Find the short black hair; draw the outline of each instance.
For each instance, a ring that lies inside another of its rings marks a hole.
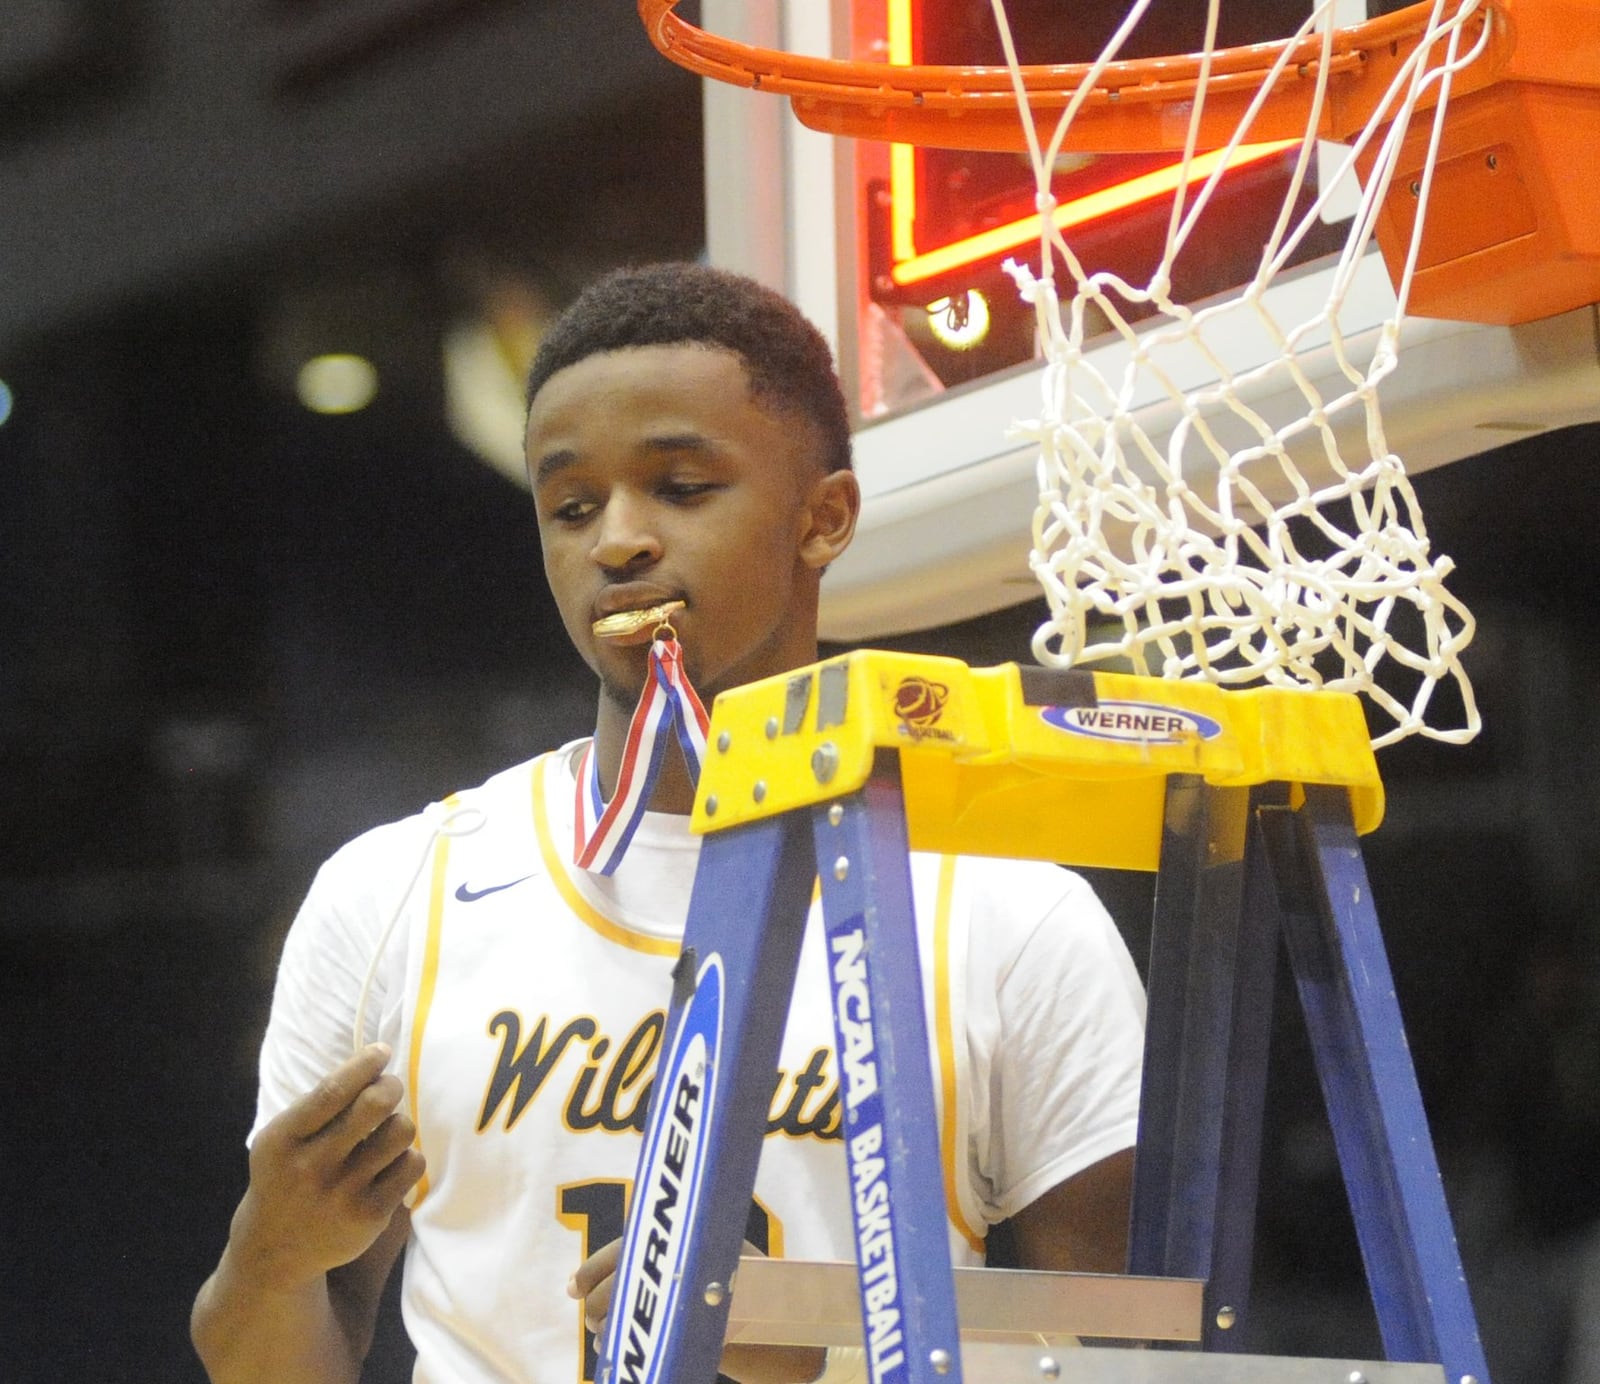
[[[778,293],[747,277],[697,264],[673,262],[616,270],[586,288],[545,334],[530,369],[526,397],[529,405],[552,375],[595,354],[651,345],[697,344],[731,351],[742,359],[754,395],[777,408],[810,420],[817,429],[825,471],[851,468],[850,424],[845,400],[826,340],[795,306]]]

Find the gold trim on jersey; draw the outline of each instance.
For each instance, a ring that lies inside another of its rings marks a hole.
[[[603,914],[580,892],[567,872],[566,862],[554,843],[545,802],[547,767],[559,752],[552,752],[539,757],[533,766],[532,779],[533,813],[539,850],[552,883],[578,919],[606,939],[633,950],[660,956],[676,956],[681,949],[681,939],[661,938],[637,931]]]
[[[414,1142],[419,1151],[423,1146],[419,1096],[419,1074],[423,1040],[437,982],[450,837],[444,832],[437,836],[430,889],[427,933],[412,1029],[408,1063],[408,1094],[411,1118],[416,1131]],[[416,1187],[411,1203],[413,1209],[425,1199],[431,1183],[425,1171]],[[444,800],[446,806],[452,809],[459,805],[458,795],[451,795]]]
[[[980,1255],[984,1249],[984,1237],[969,1224],[960,1204],[958,1176],[957,1155],[960,1118],[952,1015],[950,946],[951,916],[957,857],[947,854],[940,857],[933,936],[935,1045],[939,1063],[942,1112],[940,1135],[943,1176],[948,1217],[953,1227]]]

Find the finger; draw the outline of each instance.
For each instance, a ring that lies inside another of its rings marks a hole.
[[[346,1176],[356,1184],[371,1182],[414,1142],[416,1134],[415,1124],[406,1113],[397,1111],[389,1115],[364,1139],[354,1147],[347,1160]]]
[[[283,1116],[286,1133],[299,1138],[313,1137],[347,1110],[357,1096],[379,1078],[391,1055],[391,1049],[385,1044],[372,1044],[334,1069],[306,1095],[288,1107]]]
[[[329,1175],[342,1177],[347,1173],[350,1161],[366,1140],[392,1116],[404,1096],[404,1088],[399,1078],[391,1074],[383,1074],[358,1092],[350,1103],[315,1133],[300,1141],[302,1149],[318,1154]]]
[[[345,1153],[353,1151],[376,1131],[398,1109],[405,1094],[404,1085],[397,1076],[384,1072],[358,1093],[345,1109],[328,1122],[315,1138],[325,1138],[344,1147]]]
[[[425,1156],[415,1147],[407,1146],[372,1179],[370,1193],[375,1203],[387,1211],[398,1205],[408,1192],[419,1182],[426,1170]]]
[[[616,1280],[614,1273],[602,1279],[584,1298],[584,1317],[586,1326],[598,1335],[603,1331],[613,1299]]]
[[[623,1243],[620,1238],[607,1244],[580,1264],[569,1283],[568,1290],[570,1296],[582,1299],[588,1297],[602,1281],[609,1279],[614,1272]]]

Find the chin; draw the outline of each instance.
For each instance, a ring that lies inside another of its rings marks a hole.
[[[638,704],[645,684],[644,679],[649,676],[647,668],[641,672],[625,677],[612,670],[597,670],[603,696],[630,717]]]

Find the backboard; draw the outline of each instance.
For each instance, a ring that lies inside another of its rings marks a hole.
[[[709,253],[713,263],[752,274],[789,294],[833,340],[857,423],[856,456],[867,504],[857,542],[825,582],[822,630],[826,639],[868,639],[980,615],[1037,595],[1028,567],[1029,527],[1038,490],[1032,448],[1006,437],[1011,421],[1038,413],[1039,373],[1031,358],[1030,314],[1018,306],[998,263],[1007,253],[1027,257],[1032,186],[1024,161],[1005,154],[954,154],[831,137],[802,128],[780,98],[708,82],[705,90]],[[1511,328],[1414,317],[1406,322],[1400,368],[1382,386],[1388,438],[1413,474],[1493,448],[1516,437],[1600,418],[1600,370],[1594,306]],[[945,62],[993,62],[986,0],[834,0],[828,5],[781,0],[703,0],[703,27],[750,43],[825,56]],[[1137,263],[1171,192],[1172,160],[1142,155],[1062,161],[1056,195],[1080,219],[1070,232],[1088,255]],[[1261,237],[1261,210],[1283,186],[1284,150],[1250,145],[1229,168],[1215,218],[1186,269],[1192,299],[1236,288]],[[1363,263],[1340,320],[1353,357],[1376,348],[1378,324],[1394,309],[1394,293],[1381,258],[1372,253]],[[1329,240],[1311,243],[1270,289],[1280,316],[1297,319],[1296,299],[1320,301],[1333,270],[1326,254],[1349,207],[1328,206]],[[1059,7],[1009,6],[1031,62],[1073,60],[1058,27],[1029,17]],[[1275,6],[1225,3],[1234,43],[1274,36]],[[1242,331],[1227,345],[1229,369],[1243,374],[1277,348],[1266,337]],[[1151,397],[1140,423],[1157,440],[1175,423],[1168,402]],[[1120,4],[1072,11],[1089,29],[1115,19]],[[1305,358],[1314,380],[1339,368],[1330,351]],[[1180,28],[1152,37],[1169,52],[1191,47]],[[1097,47],[1105,35],[1087,31],[1082,43]],[[1127,346],[1107,336],[1107,357]],[[1249,401],[1271,414],[1274,400]]]

